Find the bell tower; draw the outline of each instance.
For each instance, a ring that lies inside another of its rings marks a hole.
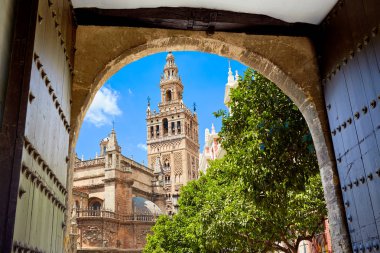
[[[166,63],[164,67],[164,71],[161,77],[160,85],[161,95],[161,105],[168,105],[174,102],[181,102],[182,98],[183,91],[183,87],[180,76],[178,74],[178,69],[175,63],[173,53],[169,52],[166,58]]]
[[[148,166],[154,170],[155,176],[155,186],[158,191],[164,191],[166,198],[166,213],[171,214],[177,212],[177,203],[180,192],[180,188],[189,181],[198,177],[199,152],[198,127],[197,115],[195,111],[195,105],[193,111],[187,108],[182,101],[182,97],[184,88],[175,63],[173,54],[169,52],[166,58],[166,62],[160,82],[161,101],[158,105],[158,111],[151,111],[150,106],[150,101],[148,98],[147,116],[146,120],[147,124],[147,140]]]

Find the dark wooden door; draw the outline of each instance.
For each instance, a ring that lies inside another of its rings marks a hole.
[[[380,40],[377,38],[370,41],[367,45],[351,55],[352,57],[345,62],[328,81],[324,88],[325,99],[331,132],[343,196],[349,230],[354,252],[377,252],[380,246],[379,242],[380,218],[380,104]]]

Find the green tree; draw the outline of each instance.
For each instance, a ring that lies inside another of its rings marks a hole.
[[[287,96],[280,91],[273,83],[258,73],[248,69],[243,80],[239,80],[239,86],[231,92],[231,116],[219,111],[219,115],[223,116],[223,126],[220,135],[223,140],[222,145],[227,152],[230,166],[237,174],[240,183],[245,186],[246,190],[258,199],[269,200],[267,204],[271,205],[276,200],[281,200],[287,190],[303,190],[309,177],[319,172],[311,137],[305,121],[298,109]]]
[[[222,110],[216,114],[223,117],[223,125],[221,133],[222,144],[228,153],[224,158],[211,164],[206,174],[181,189],[180,212],[172,218],[161,218],[153,229],[154,234],[149,236],[145,252],[264,252],[272,251],[296,252],[301,240],[310,240],[314,234],[321,230],[326,211],[316,158],[308,128],[301,114],[291,101],[271,82],[252,70],[248,70],[236,89],[231,91],[231,116]]]

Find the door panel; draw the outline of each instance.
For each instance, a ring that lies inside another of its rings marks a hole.
[[[42,252],[63,252],[63,244],[64,230],[66,226],[65,219],[66,194],[67,162],[70,125],[69,127],[71,86],[72,78],[68,59],[72,57],[72,53],[67,51],[68,47],[72,48],[73,41],[67,40],[68,34],[73,33],[74,27],[66,25],[73,23],[67,18],[72,18],[69,4],[66,0],[46,1],[40,0],[38,8],[34,52],[29,90],[29,101],[27,109],[22,160],[23,167],[19,187],[24,193],[20,196],[17,204],[15,228],[13,237],[15,253],[25,249],[35,251],[36,247]]]
[[[373,39],[350,59],[336,73],[327,83],[324,88],[325,99],[334,148],[341,185],[350,234],[354,250],[369,245],[379,239],[380,209],[380,172],[376,173],[380,168],[380,154],[379,149],[380,145],[380,97],[380,78],[379,57],[380,40]],[[351,119],[351,124],[348,124],[347,119]]]

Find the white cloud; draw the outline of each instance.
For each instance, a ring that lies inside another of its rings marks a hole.
[[[142,143],[140,143],[136,146],[139,148],[145,151],[147,151],[147,145]]]
[[[123,114],[117,103],[119,98],[119,93],[111,88],[102,87],[97,93],[86,115],[85,120],[93,124],[97,127],[100,127],[104,125],[112,125],[112,117]]]
[[[128,92],[128,94],[131,95],[134,93],[132,91],[129,87]]]

